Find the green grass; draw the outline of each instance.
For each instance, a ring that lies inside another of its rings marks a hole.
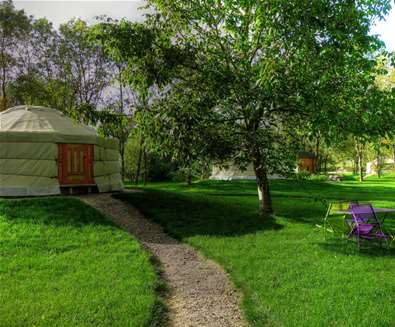
[[[158,319],[159,302],[156,292],[158,280],[148,254],[125,232],[114,226],[97,211],[75,199],[69,198],[53,198],[49,199],[0,200],[0,326],[140,326],[154,325]]]
[[[321,223],[326,209],[325,200],[355,199],[372,202],[377,206],[395,208],[395,177],[389,176],[379,180],[372,178],[361,184],[352,180],[340,183],[280,180],[271,182],[273,199],[276,216],[274,221],[265,224],[257,215],[257,198],[254,182],[245,181],[229,182],[199,182],[190,187],[180,184],[154,184],[145,188],[145,192],[120,195],[123,200],[131,202],[147,215],[164,226],[166,231],[202,251],[206,256],[219,262],[230,274],[236,286],[244,294],[243,309],[252,326],[395,326],[395,251],[367,246],[358,253],[355,243],[333,239],[324,242],[323,233],[315,225]],[[387,222],[395,222],[395,217],[387,217]]]

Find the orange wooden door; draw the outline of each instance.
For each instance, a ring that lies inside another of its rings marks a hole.
[[[60,185],[89,185],[94,184],[93,175],[93,145],[85,144],[59,144],[59,155],[58,159],[59,179]]]

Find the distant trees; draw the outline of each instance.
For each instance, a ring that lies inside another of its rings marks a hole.
[[[3,110],[12,105],[21,104],[41,105],[59,109],[76,120],[96,125],[103,134],[120,138],[120,151],[122,158],[122,171],[124,171],[124,147],[132,127],[133,107],[135,103],[135,98],[123,78],[124,65],[111,59],[104,50],[103,44],[98,43],[91,38],[92,27],[82,20],[72,20],[60,26],[59,31],[55,30],[50,22],[42,18],[27,17],[23,10],[17,11],[10,0],[2,2],[0,6],[0,70],[1,106]]]
[[[19,76],[21,68],[21,54],[24,50],[21,45],[29,35],[29,31],[31,27],[30,22],[30,18],[26,16],[23,10],[16,10],[11,0],[5,0],[0,3],[0,82],[1,96],[0,111],[6,109],[10,101],[8,93],[8,89],[11,82]]]

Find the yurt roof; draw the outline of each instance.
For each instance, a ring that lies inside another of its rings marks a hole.
[[[299,159],[306,158],[315,158],[316,156],[314,152],[304,151],[300,151],[298,154]]]
[[[44,142],[67,143],[76,143],[97,144],[101,139],[93,128],[77,123],[59,111],[54,109],[44,107],[24,105],[10,108],[5,111],[0,113],[0,141],[19,142]]]

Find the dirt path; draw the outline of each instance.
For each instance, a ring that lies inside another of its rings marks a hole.
[[[134,207],[112,197],[108,194],[86,195],[79,197],[85,202],[95,207],[112,219],[115,223],[135,236],[161,263],[165,281],[170,290],[167,300],[169,311],[169,325],[175,327],[209,327],[246,326],[240,310],[240,299],[224,271],[215,263],[200,256],[195,250],[188,246],[180,243],[163,232],[161,227],[141,215]]]

